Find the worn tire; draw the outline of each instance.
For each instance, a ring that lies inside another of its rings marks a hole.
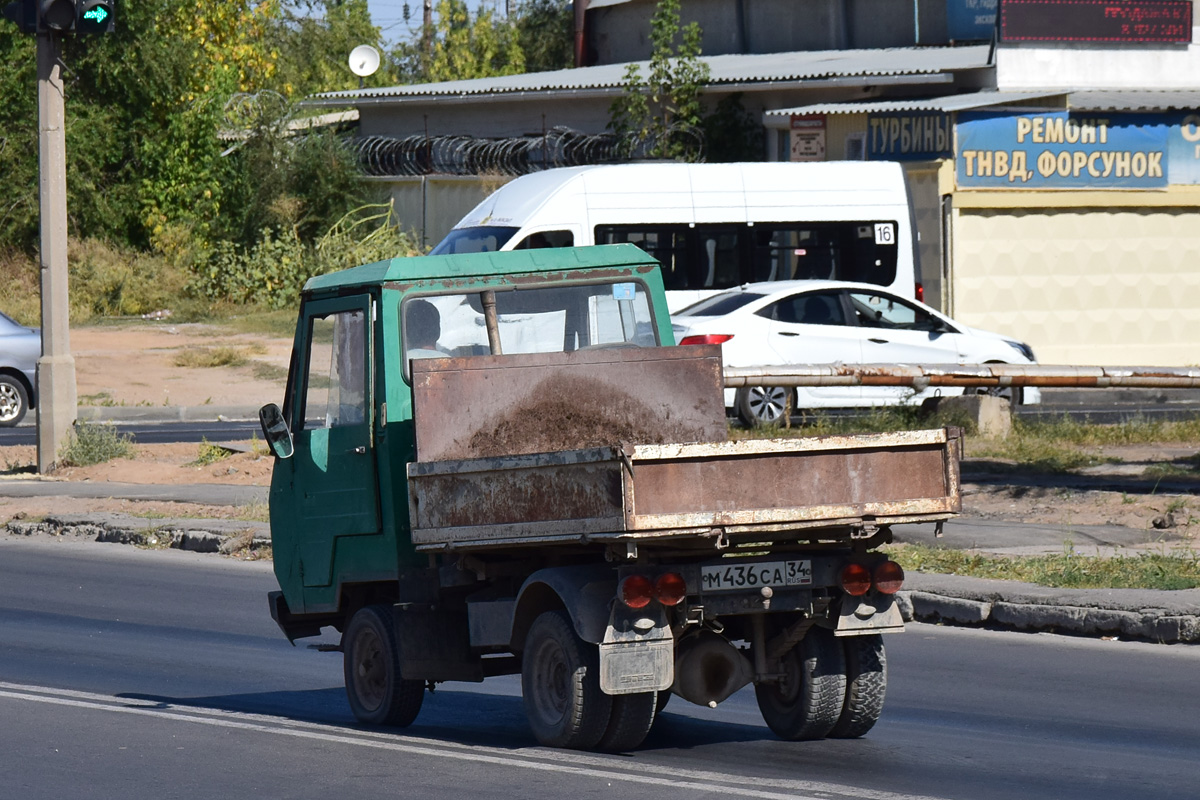
[[[740,419],[749,427],[759,427],[779,425],[785,422],[784,415],[791,404],[792,390],[785,387],[746,387],[737,390],[735,397],[735,409]]]
[[[840,719],[846,692],[845,660],[842,648],[829,631],[823,628],[813,628],[799,643],[780,660],[785,679],[777,683],[760,683],[755,686],[756,698],[765,722],[772,731],[785,740],[812,740],[826,737]]]
[[[0,374],[0,427],[11,427],[17,425],[23,418],[29,409],[29,395],[23,383],[18,379],[10,375]]]
[[[583,641],[577,635],[565,611],[549,611],[537,616],[529,630],[522,656],[522,687],[523,701],[530,728],[539,742],[545,746],[581,749],[595,748],[607,731],[612,713],[612,697],[602,692],[599,685],[599,654],[597,646]]]
[[[642,744],[653,725],[657,712],[657,695],[662,693],[650,692],[612,696],[612,709],[608,725],[596,749],[608,752],[622,752],[634,749]]]
[[[884,703],[887,680],[886,658],[882,636],[875,634],[862,636],[846,637],[841,640],[845,656],[846,668],[846,697],[840,717],[829,735],[833,738],[856,738],[865,735],[879,719]]]
[[[342,637],[344,676],[348,700],[355,717],[364,724],[407,727],[416,719],[423,701],[425,687],[422,681],[404,680],[400,677],[399,658],[392,609],[386,605],[372,605],[361,609],[354,614]]]

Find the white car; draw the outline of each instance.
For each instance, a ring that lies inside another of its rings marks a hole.
[[[676,313],[672,321],[677,344],[721,344],[725,367],[742,367],[835,363],[931,364],[1036,363],[1032,349],[1027,344],[1002,335],[961,325],[920,302],[904,299],[873,284],[805,280],[751,283],[711,296]],[[754,387],[726,391],[725,404],[748,424],[772,424],[780,419],[792,390],[792,409],[863,407],[921,403],[931,396],[961,394],[963,389],[939,387],[917,392],[907,387],[839,386],[814,388]],[[990,390],[1018,403],[1037,403],[1041,398],[1037,389]]]

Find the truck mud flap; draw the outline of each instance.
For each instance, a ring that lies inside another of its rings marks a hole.
[[[846,596],[842,599],[834,633],[837,637],[896,632],[903,632],[904,622],[894,597],[879,595],[874,597],[860,598]]]
[[[600,645],[600,689],[608,695],[631,694],[652,691],[664,691],[674,683],[673,639],[664,640],[604,643]]]

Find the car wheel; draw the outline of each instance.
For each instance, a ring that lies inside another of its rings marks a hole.
[[[735,408],[739,417],[746,425],[754,427],[779,425],[784,421],[784,416],[792,406],[792,390],[785,387],[747,387],[737,390]]]
[[[577,636],[567,614],[562,611],[546,611],[536,618],[529,630],[522,658],[522,697],[528,721],[536,739],[544,746],[583,749],[595,748],[608,730],[612,714],[612,697],[602,692],[599,685],[599,653],[596,645],[585,642]]]
[[[343,636],[344,676],[348,700],[355,717],[364,724],[406,727],[414,721],[422,707],[424,688],[423,681],[401,679],[398,650],[391,609],[385,605],[373,605],[361,609],[354,614]]]
[[[994,386],[992,387],[984,387],[976,389],[974,393],[984,395],[999,397],[1008,400],[1010,405],[1014,407],[1022,403],[1022,389],[1019,387],[1006,387]],[[1004,364],[1005,362],[994,361],[984,362],[989,365],[994,364]]]
[[[8,375],[0,375],[0,427],[9,427],[17,425],[23,418],[28,410],[29,398],[24,385],[17,379]]]

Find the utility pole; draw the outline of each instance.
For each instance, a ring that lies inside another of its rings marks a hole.
[[[77,399],[75,363],[70,351],[69,330],[65,124],[65,108],[61,53],[61,34],[51,30],[37,32],[37,65],[38,79],[40,236],[42,355],[37,364],[37,453],[39,474],[54,470],[58,452],[77,418]]]

